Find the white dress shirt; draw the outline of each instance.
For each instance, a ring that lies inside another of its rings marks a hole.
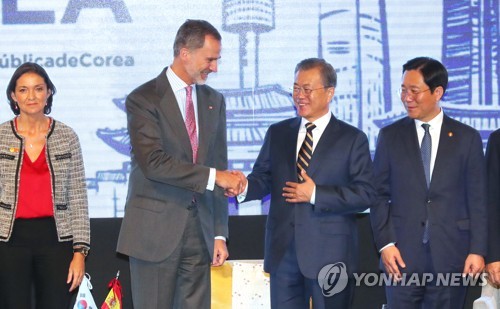
[[[430,179],[432,179],[432,175],[435,162],[437,154],[440,137],[440,134],[443,121],[443,116],[444,114],[442,108],[438,115],[428,122],[426,122],[430,125],[429,130],[432,142],[431,147],[431,151],[430,174]],[[422,126],[423,122],[415,118],[415,124],[418,138],[419,142],[419,145],[421,145],[425,132],[425,130]]]
[[[170,67],[166,72],[167,78],[170,84],[174,94],[183,118],[185,122],[186,112],[185,113],[186,106],[186,89],[185,89],[188,85],[179,77],[175,73]],[[192,98],[194,107],[195,120],[196,120],[197,135],[199,138],[198,110],[196,88],[196,84],[193,84]],[[215,187],[216,169],[211,167],[209,177],[207,184],[206,189],[210,191],[213,191]]]

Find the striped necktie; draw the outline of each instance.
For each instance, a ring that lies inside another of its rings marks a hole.
[[[297,169],[299,183],[305,181],[301,175],[301,170],[307,171],[312,155],[313,151],[313,136],[312,132],[317,126],[310,122],[305,125],[307,131],[306,136],[302,144],[298,154],[297,165]]]

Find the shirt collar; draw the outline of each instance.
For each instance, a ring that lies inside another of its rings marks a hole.
[[[441,107],[439,114],[437,115],[431,120],[427,122],[420,121],[422,120],[415,119],[415,124],[417,128],[417,129],[422,127],[420,126],[424,123],[428,123],[430,126],[430,128],[439,128],[442,126],[444,115],[442,108]]]
[[[183,81],[178,75],[177,76],[170,66],[166,72],[166,75],[169,82],[174,93],[178,91],[183,90],[189,85]],[[195,90],[195,88],[192,89]]]
[[[318,129],[322,131],[324,130],[330,121],[332,116],[332,114],[330,110],[327,113],[314,121],[313,122],[316,126],[315,130],[316,129]],[[305,125],[309,122],[309,121],[304,118],[301,118],[300,131],[306,131]]]

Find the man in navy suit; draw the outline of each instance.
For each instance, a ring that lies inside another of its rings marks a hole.
[[[496,130],[489,137],[486,153],[488,181],[488,220],[489,231],[488,240],[488,254],[486,260],[487,264],[486,269],[490,283],[498,287],[500,286],[500,130]]]
[[[377,247],[381,254],[381,261],[387,273],[398,280],[407,279],[415,274],[432,274],[435,280],[437,274],[477,275],[483,270],[487,247],[487,212],[485,163],[480,135],[476,130],[445,115],[439,104],[447,88],[448,76],[446,69],[440,62],[430,58],[420,57],[408,61],[403,67],[403,74],[400,92],[402,101],[407,111],[406,117],[380,130],[374,161],[374,169],[378,198],[371,211],[372,228]],[[463,308],[467,287],[463,284],[455,287],[433,281],[424,285],[415,283],[405,286],[390,284],[385,288],[389,308]]]
[[[355,271],[358,257],[357,242],[356,214],[370,207],[375,193],[372,184],[372,165],[367,138],[362,131],[335,118],[330,111],[329,105],[334,95],[336,84],[336,73],[332,66],[321,58],[304,59],[296,66],[293,99],[299,116],[271,125],[267,132],[264,143],[251,173],[248,177],[248,190],[238,197],[239,201],[261,199],[271,193],[271,202],[266,227],[264,268],[270,273],[271,308],[308,308],[311,296],[315,308],[350,308],[353,286],[351,279],[342,291],[332,296],[318,285],[318,275],[324,266],[330,269],[340,271],[346,278]],[[301,158],[300,149],[308,134],[312,135],[309,145],[307,163],[303,161],[298,175],[297,158]],[[306,126],[315,125],[308,133]],[[324,289],[333,288],[325,284]]]

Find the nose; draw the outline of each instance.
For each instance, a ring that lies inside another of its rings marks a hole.
[[[402,102],[406,102],[410,101],[410,102],[414,100],[414,97],[409,93],[402,93],[401,96],[401,100]]]
[[[30,90],[28,93],[28,99],[30,100],[34,100],[36,97],[35,90]]]
[[[294,92],[294,96],[298,99],[304,98],[305,96],[305,92],[303,88],[298,88],[298,92]]]
[[[215,60],[211,62],[209,68],[212,72],[217,72],[218,70],[218,62],[219,61]]]

